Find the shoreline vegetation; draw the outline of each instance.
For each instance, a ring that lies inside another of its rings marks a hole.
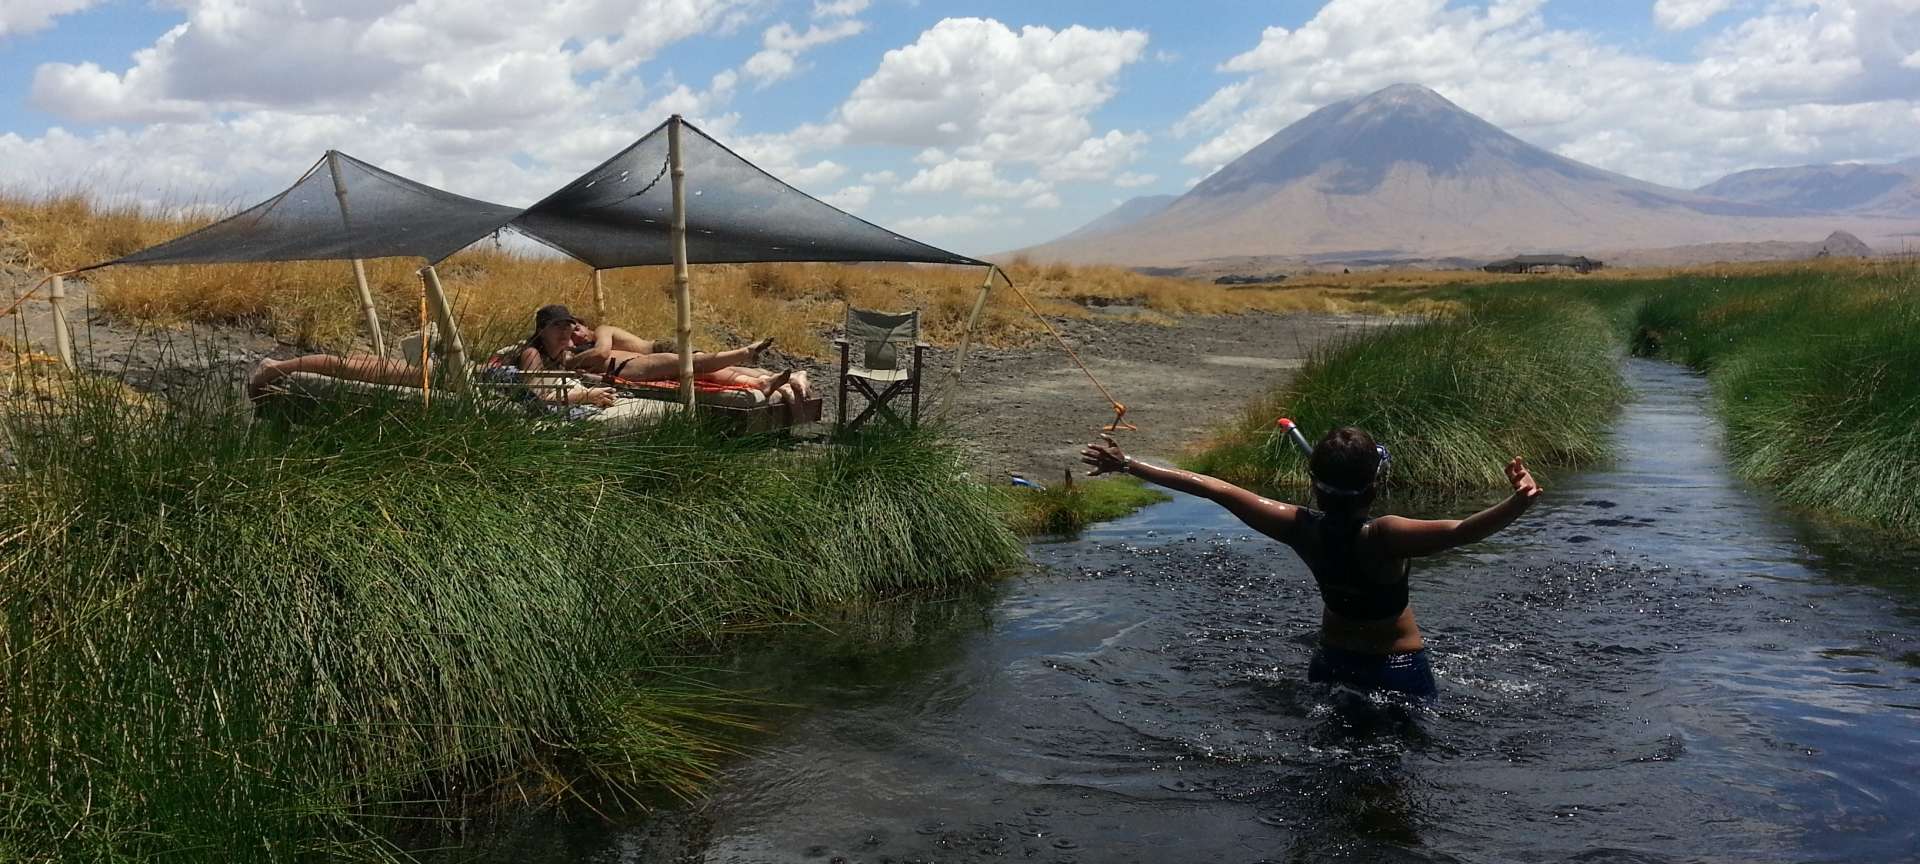
[[[1674,361],[1703,372],[1711,382],[1735,471],[1768,489],[1792,507],[1920,539],[1920,260],[1908,257],[1865,268],[1822,268],[1750,277],[1683,276],[1652,286],[1632,316],[1634,349],[1641,354]]]
[[[966,479],[962,451],[933,434],[871,435],[842,446],[794,451],[765,438],[725,438],[685,422],[609,440],[558,428],[534,433],[524,417],[478,412],[452,398],[421,408],[348,412],[294,428],[240,421],[233,395],[155,402],[101,383],[7,417],[13,468],[0,477],[0,580],[6,684],[0,710],[0,857],[50,861],[131,860],[177,855],[234,860],[390,856],[390,837],[468,814],[472,803],[575,801],[608,813],[665,792],[693,795],[745,720],[738,696],[684,684],[675,664],[741,630],[797,620],[850,602],[971,583],[1009,570],[1024,560],[1000,491]]]
[[[1358,335],[1315,355],[1291,382],[1258,401],[1187,460],[1188,467],[1264,488],[1304,489],[1304,462],[1273,429],[1273,419],[1287,414],[1315,435],[1332,425],[1358,425],[1374,433],[1394,451],[1393,483],[1428,492],[1501,487],[1500,464],[1516,453],[1549,470],[1573,468],[1603,460],[1610,420],[1624,396],[1615,360],[1624,351],[1681,363],[1709,377],[1735,471],[1795,507],[1830,520],[1867,525],[1906,539],[1920,538],[1920,349],[1920,259],[1897,259],[1706,268],[1650,280],[1593,277],[1381,291],[1372,301],[1392,310],[1416,296],[1439,313]]]

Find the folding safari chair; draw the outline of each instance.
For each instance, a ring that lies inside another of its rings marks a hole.
[[[839,396],[836,428],[838,432],[854,431],[877,415],[898,426],[918,427],[923,354],[928,345],[919,341],[918,312],[890,313],[856,309],[848,306],[843,336],[834,340],[840,352]],[[859,391],[867,403],[863,411],[849,421],[847,402],[849,389]],[[910,419],[903,421],[888,403],[904,393],[910,397]],[[911,345],[911,366],[901,369],[899,348]],[[851,349],[857,343],[862,349],[859,366],[852,363]]]

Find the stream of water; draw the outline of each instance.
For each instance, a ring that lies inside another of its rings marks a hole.
[[[656,861],[1577,861],[1581,862],[1920,860],[1920,569],[1914,557],[1796,522],[1728,473],[1701,379],[1673,366],[1634,359],[1627,372],[1637,394],[1621,417],[1616,465],[1562,479],[1520,523],[1487,544],[1415,563],[1414,599],[1443,692],[1437,710],[1419,715],[1342,705],[1303,678],[1320,611],[1312,579],[1286,548],[1251,533],[1209,503],[1183,497],[1061,543],[1035,544],[1033,573],[966,596],[887,603],[819,629],[773,638],[738,658],[737,683],[798,706],[723,775],[707,801],[628,825],[576,824],[516,830],[503,849],[517,860]]]

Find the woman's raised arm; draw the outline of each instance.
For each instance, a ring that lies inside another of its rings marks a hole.
[[[1148,464],[1126,456],[1111,437],[1103,434],[1101,443],[1091,443],[1083,450],[1082,461],[1092,467],[1088,474],[1095,476],[1108,473],[1126,473],[1160,486],[1211,500],[1221,505],[1250,527],[1284,542],[1290,543],[1292,530],[1297,521],[1298,507],[1272,500],[1235,485],[1204,474]]]
[[[1483,540],[1508,526],[1530,507],[1542,491],[1520,457],[1514,457],[1504,468],[1514,492],[1506,499],[1464,520],[1422,520],[1396,516],[1386,516],[1374,521],[1375,530],[1381,537],[1388,554],[1398,558],[1421,557]]]

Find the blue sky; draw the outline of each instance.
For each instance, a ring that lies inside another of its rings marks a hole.
[[[527,204],[678,110],[768,169],[862,216],[961,252],[986,253],[1050,239],[1136,194],[1175,194],[1314,107],[1404,80],[1424,84],[1522,137],[1577,159],[1656,182],[1693,187],[1739,168],[1827,161],[1901,159],[1920,149],[1920,0],[1659,0],[1652,2],[1337,0],[1329,3],[909,2],[899,0],[590,0],[560,5],[433,0],[0,0],[0,186],[23,191],[80,186],[155,202],[245,203],[286,185],[328,146],[465,194]]]

